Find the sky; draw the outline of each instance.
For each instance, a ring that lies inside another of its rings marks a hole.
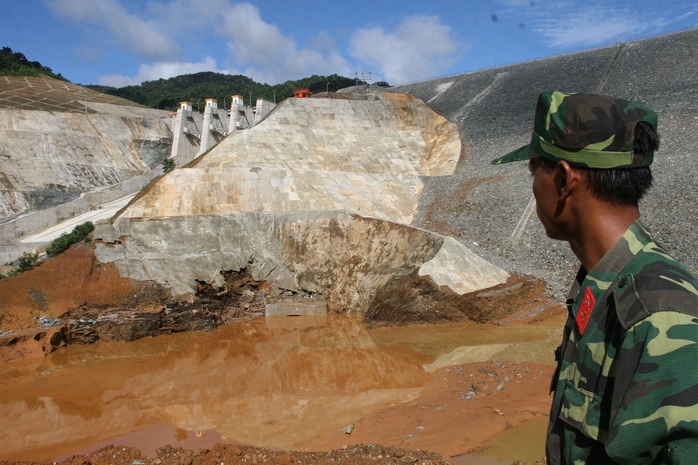
[[[355,0],[351,1],[313,0],[2,0],[0,19],[0,45],[24,54],[31,61],[37,61],[77,84],[98,84],[118,87],[204,71],[244,75],[260,83],[277,84],[314,75],[338,75],[384,81],[394,85],[457,74],[637,40],[698,27],[698,3],[694,0],[435,0]]]

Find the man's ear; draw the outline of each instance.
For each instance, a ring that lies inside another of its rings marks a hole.
[[[559,200],[565,200],[576,188],[579,181],[579,171],[572,167],[566,160],[561,160],[556,164],[554,176],[557,192]]]

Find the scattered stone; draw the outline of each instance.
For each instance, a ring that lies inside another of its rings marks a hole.
[[[42,316],[38,318],[38,324],[43,328],[50,328],[56,326],[62,325],[62,321],[60,319],[56,319],[46,316]]]

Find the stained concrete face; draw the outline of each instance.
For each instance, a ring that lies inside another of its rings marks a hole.
[[[344,210],[367,216],[410,224],[423,186],[418,176],[435,176],[452,174],[462,147],[456,127],[429,109],[420,101],[404,94],[381,94],[376,100],[322,99],[288,99],[262,124],[252,130],[234,132],[192,167],[175,170],[153,187],[150,192],[126,211],[121,217],[160,217],[232,214],[250,211],[274,212]]]
[[[141,280],[154,280],[166,285],[176,294],[192,293],[197,280],[222,284],[222,271],[246,268],[257,279],[309,298],[326,301],[328,310],[365,312],[377,291],[395,276],[417,273],[458,295],[505,282],[506,273],[476,256],[457,241],[409,226],[415,213],[423,185],[418,177],[451,175],[462,150],[457,128],[409,94],[357,94],[336,98],[286,100],[259,125],[249,131],[236,131],[188,168],[174,170],[149,188],[109,225],[100,226],[95,233],[99,260],[116,263],[123,275]]]

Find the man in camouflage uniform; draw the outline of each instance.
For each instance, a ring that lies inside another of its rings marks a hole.
[[[698,280],[656,243],[640,218],[638,202],[651,185],[652,177],[649,167],[658,144],[656,112],[643,105],[607,96],[548,92],[539,95],[531,143],[492,162],[496,164],[528,159],[539,217],[549,237],[567,241],[582,264],[568,298],[568,315],[562,345],[556,353],[559,362],[552,386],[554,393],[546,446],[547,464],[698,464]]]

